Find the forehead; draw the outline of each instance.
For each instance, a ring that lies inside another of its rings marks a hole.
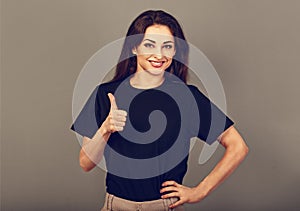
[[[174,41],[174,37],[171,32],[168,26],[162,25],[152,25],[147,28],[144,35],[144,39],[149,39],[165,41]]]

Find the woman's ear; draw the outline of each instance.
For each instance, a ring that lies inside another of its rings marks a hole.
[[[135,46],[132,50],[132,52],[135,56],[137,53],[136,47]]]

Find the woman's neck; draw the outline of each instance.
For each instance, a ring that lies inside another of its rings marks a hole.
[[[157,75],[153,76],[143,72],[137,71],[130,79],[130,85],[136,88],[147,89],[154,88],[159,86],[163,83],[165,79],[164,77],[164,73],[160,74],[162,75]]]

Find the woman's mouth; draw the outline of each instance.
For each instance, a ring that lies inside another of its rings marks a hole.
[[[165,61],[155,61],[149,60],[150,64],[151,62],[152,67],[157,68],[158,68],[162,67]]]

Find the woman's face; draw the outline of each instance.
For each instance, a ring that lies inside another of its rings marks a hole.
[[[175,55],[175,47],[174,38],[168,26],[162,25],[152,25],[147,28],[144,35],[143,39],[139,46],[133,49],[133,53],[137,55],[137,72],[141,71],[145,71],[152,75],[162,75],[167,68],[171,65],[173,56]]]

